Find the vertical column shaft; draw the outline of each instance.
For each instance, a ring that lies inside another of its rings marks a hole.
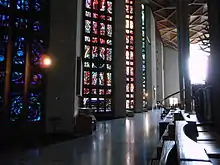
[[[142,111],[143,99],[143,86],[142,81],[143,83],[142,70],[142,62],[141,45],[142,40],[141,35],[142,31],[141,26],[141,5],[139,1],[135,1],[135,112],[140,112]]]
[[[125,88],[126,84],[126,77],[125,66],[126,68],[125,59],[125,2],[126,1],[123,0],[119,1],[115,1],[114,6],[115,17],[114,18],[115,25],[114,26],[114,34],[113,32],[114,38],[114,42],[113,40],[114,46],[114,58],[113,56],[114,62],[114,80],[113,78],[114,83],[113,84],[114,92],[113,96],[114,100],[113,107],[114,105],[114,117],[125,117],[126,115],[125,107],[126,103],[126,92]]]
[[[220,109],[219,99],[220,95],[220,88],[219,84],[220,80],[220,72],[219,68],[220,60],[220,49],[219,45],[220,37],[220,30],[219,32],[220,26],[220,12],[219,8],[220,2],[219,0],[210,0],[208,1],[209,25],[210,38],[211,48],[211,54],[209,58],[208,73],[207,80],[209,85],[210,83],[211,87],[211,104],[212,116],[212,120],[218,132],[220,132],[220,124],[219,120],[220,114],[219,108]]]
[[[188,1],[186,0],[177,0],[177,13],[178,39],[179,60],[180,80],[180,90],[182,90],[184,86],[183,87],[183,82],[182,77],[184,78],[185,90],[185,99],[186,111],[191,111],[191,88],[191,84],[190,80],[188,63],[189,55],[189,44],[190,46],[189,39],[189,27],[188,8]],[[183,97],[183,93],[181,92],[180,97],[182,102]]]
[[[77,30],[77,13],[77,7],[78,1],[67,0],[65,3],[61,3],[58,1],[51,1],[50,10],[51,17],[50,22],[50,40],[49,51],[52,57],[53,63],[48,73],[46,103],[46,119],[47,129],[46,128],[47,133],[53,132],[52,122],[51,124],[50,118],[59,117],[62,122],[57,128],[60,131],[68,133],[72,133],[73,129],[75,109],[76,79],[76,59],[77,57],[76,52]]]
[[[152,109],[152,100],[153,96],[152,85],[152,69],[151,65],[152,67],[151,58],[151,11],[149,6],[146,6],[146,29],[147,45],[147,57],[146,55],[147,61],[146,63],[147,67],[146,65],[147,75],[147,80],[146,78],[147,84],[147,95],[148,93],[147,100],[147,107],[148,109]]]

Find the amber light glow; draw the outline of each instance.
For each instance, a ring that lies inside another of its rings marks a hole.
[[[51,66],[52,65],[52,61],[50,57],[46,55],[44,55],[42,56],[41,67],[43,68],[47,68]]]

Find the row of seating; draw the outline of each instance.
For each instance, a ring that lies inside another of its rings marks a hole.
[[[210,165],[214,163],[213,157],[217,156],[217,154],[213,155],[214,151],[212,149],[212,156],[211,152],[207,152],[208,147],[207,143],[202,142],[207,146],[202,145],[199,141],[206,132],[199,132],[204,130],[208,127],[202,127],[200,123],[197,120],[196,115],[189,115],[183,111],[177,110],[175,111],[170,111],[166,116],[160,123],[160,131],[162,131],[165,125],[167,125],[162,135],[159,143],[156,150],[153,158],[150,164],[158,164],[163,165],[167,164],[170,165],[174,164],[174,165],[178,164],[183,165],[188,164],[192,165],[197,164],[206,165]],[[210,137],[210,140],[215,140],[212,138],[211,138],[209,133],[206,134],[206,138]],[[215,136],[215,139],[219,139],[219,137]],[[197,126],[199,127],[197,130]],[[216,160],[215,162],[214,164],[216,164]]]

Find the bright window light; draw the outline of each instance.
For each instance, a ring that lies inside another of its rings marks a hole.
[[[172,98],[174,97],[170,98],[169,97],[169,102],[170,106],[172,106],[178,104],[178,98]]]
[[[208,63],[208,58],[209,54],[201,50],[198,44],[191,44],[190,47],[190,53],[189,64],[189,68],[190,74],[191,84],[205,84],[207,75]]]

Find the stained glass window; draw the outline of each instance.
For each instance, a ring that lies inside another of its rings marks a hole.
[[[125,0],[125,13],[126,11],[125,20],[126,43],[126,50],[125,54],[126,62],[126,109],[133,110],[135,105],[134,100],[134,94],[135,90],[134,79],[135,75],[134,70],[134,12],[133,14],[134,8],[134,0]]]
[[[15,52],[12,54],[14,55],[13,58],[13,63],[16,64],[20,65],[24,65],[25,61],[25,48],[24,39],[25,41],[24,37],[17,37],[15,42],[14,44],[15,48]]]
[[[26,10],[26,12],[29,8],[29,4],[28,0],[17,0],[16,8],[19,10]]]
[[[25,76],[25,74],[21,72],[12,72],[12,83],[15,84],[24,84]]]
[[[2,12],[3,9],[1,8],[5,8],[10,7],[10,1],[8,0],[0,0],[0,11],[1,9],[0,18],[0,110],[4,105],[5,101],[5,97],[4,90],[5,86],[6,70],[7,51],[7,48],[9,36],[8,36],[7,32],[9,25],[9,14],[7,13]]]
[[[103,113],[112,111],[112,73],[113,49],[112,45],[113,37],[112,33],[113,29],[113,24],[112,20],[113,16],[113,0],[84,0],[84,9],[85,13],[84,18],[84,27],[83,56],[82,54],[83,60],[83,87],[84,105],[92,108],[95,113]]]
[[[10,7],[10,1],[12,0],[0,0],[0,6],[6,7]]]
[[[145,5],[143,3],[141,6],[141,18],[142,34],[142,73],[143,83],[142,81],[143,87],[143,108],[146,108],[147,104],[147,89],[146,91],[147,87],[147,73],[146,69],[147,59],[146,52],[147,54],[146,37],[146,22],[145,18],[146,19],[145,15],[146,15],[145,9]]]
[[[33,0],[34,4],[34,7],[35,11],[40,11],[43,5],[41,3],[42,0]]]
[[[20,119],[21,111],[22,111],[24,107],[23,96],[22,94],[12,93],[11,96],[11,100],[10,115],[10,120],[12,121],[16,121]]]
[[[0,25],[1,27],[5,27],[9,26],[9,15],[4,14],[0,14]]]
[[[37,122],[42,119],[41,115],[43,110],[42,105],[42,97],[44,94],[44,82],[45,76],[44,72],[40,66],[41,57],[46,51],[48,43],[44,41],[48,41],[49,23],[48,17],[49,13],[49,0],[0,0],[0,71],[0,109],[6,100],[10,103],[9,110],[10,118],[9,116],[10,121],[18,121],[21,119],[30,122]],[[6,72],[6,63],[9,70],[9,72]],[[10,80],[10,84],[5,82],[5,80]],[[28,93],[24,92],[24,88],[28,90]],[[9,91],[9,93],[4,93],[4,91]],[[4,90],[5,87],[9,90]],[[8,46],[10,49],[7,51]],[[41,17],[43,13],[44,17]],[[6,98],[3,96],[9,96]]]
[[[38,93],[30,93],[28,99],[28,121],[37,122],[35,121],[40,121],[41,117],[41,105],[40,94]]]
[[[31,44],[31,65],[40,66],[41,56],[41,55],[44,50],[43,50],[45,46],[44,45],[44,41],[41,39],[34,39]]]

